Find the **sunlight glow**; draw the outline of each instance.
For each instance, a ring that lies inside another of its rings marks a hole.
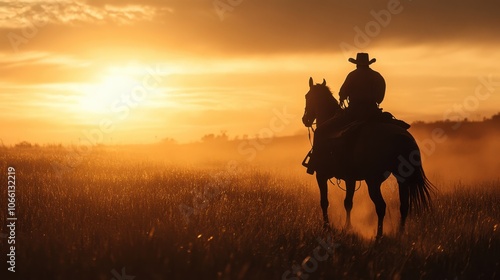
[[[124,71],[114,71],[115,73],[109,74],[103,78],[100,83],[92,85],[85,89],[80,101],[81,109],[89,113],[104,113],[108,112],[110,107],[112,104],[121,100],[123,96],[127,95],[137,86],[141,83],[131,74]]]

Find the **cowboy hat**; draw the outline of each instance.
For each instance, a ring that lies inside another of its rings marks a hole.
[[[369,65],[377,61],[376,60],[375,58],[369,60],[369,56],[368,53],[357,53],[356,59],[350,58],[349,57],[348,61],[357,65]]]

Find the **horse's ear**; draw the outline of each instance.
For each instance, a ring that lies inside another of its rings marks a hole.
[[[314,78],[310,77],[309,82],[309,86],[312,87],[313,87],[314,84],[313,79]]]
[[[326,80],[324,78],[323,81],[322,85],[325,86],[326,86]]]

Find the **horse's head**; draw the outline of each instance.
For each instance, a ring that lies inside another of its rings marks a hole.
[[[331,91],[326,85],[325,79],[324,78],[322,84],[314,84],[312,77],[309,80],[309,85],[310,89],[305,96],[306,100],[305,112],[302,118],[303,124],[307,127],[311,127],[315,119],[319,123],[320,123],[332,117],[337,111],[340,107],[337,100],[333,96]]]

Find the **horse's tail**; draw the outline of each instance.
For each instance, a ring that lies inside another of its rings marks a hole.
[[[434,185],[429,180],[426,176],[422,164],[420,150],[412,136],[410,141],[406,142],[409,144],[405,152],[399,155],[398,160],[398,166],[395,171],[395,174],[401,187],[407,188],[409,199],[409,208],[411,212],[413,210],[418,211],[430,209],[431,205],[431,194],[435,189]]]
[[[410,212],[412,209],[417,211],[429,209],[431,206],[431,193],[435,188],[426,176],[421,164],[416,169],[413,175],[409,177],[407,182],[403,184],[409,186],[409,199],[410,201],[409,206]]]

